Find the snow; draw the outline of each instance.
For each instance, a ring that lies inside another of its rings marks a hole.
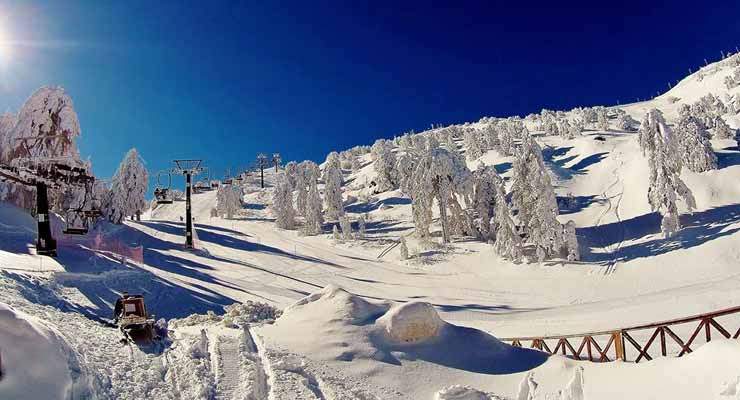
[[[734,339],[692,344],[694,352],[681,358],[661,357],[646,363],[587,363],[510,346],[497,338],[607,330],[697,314],[740,304],[740,207],[740,154],[733,139],[711,140],[719,169],[698,173],[683,169],[680,176],[697,199],[693,214],[679,201],[682,229],[666,240],[660,233],[660,218],[651,212],[647,197],[648,163],[633,132],[597,130],[592,123],[576,137],[543,136],[531,120],[522,121],[543,151],[542,159],[554,187],[561,225],[573,219],[582,260],[555,259],[540,263],[530,258],[519,264],[500,257],[488,242],[452,235],[450,243],[441,244],[438,207],[432,207],[429,240],[416,237],[410,198],[400,190],[380,191],[370,186],[378,172],[388,173],[397,154],[391,141],[382,143],[384,165],[376,164],[371,154],[357,150],[356,167],[342,169],[344,224],[357,231],[362,217],[365,228],[362,237],[332,240],[332,225],[319,222],[321,182],[315,183],[320,171],[313,163],[300,163],[310,176],[299,179],[306,194],[297,206],[299,226],[308,210],[315,222],[307,231],[277,229],[271,196],[283,172],[265,171],[266,189],[260,189],[258,177],[247,177],[241,203],[231,219],[212,216],[218,196],[216,191],[193,194],[193,214],[200,250],[184,249],[183,200],[143,213],[141,222],[99,226],[106,241],[143,249],[142,260],[123,260],[115,252],[102,251],[57,233],[61,246],[58,260],[34,255],[35,225],[34,218],[15,207],[0,203],[0,301],[13,310],[12,325],[24,327],[22,340],[56,352],[45,365],[63,365],[34,387],[45,392],[35,398],[186,399],[500,399],[534,400],[557,399],[727,399],[739,396],[740,346]],[[156,351],[120,345],[120,333],[108,323],[116,297],[123,291],[144,294],[149,312],[169,321],[170,341]],[[730,71],[725,65],[703,68],[703,81],[693,74],[668,93],[683,99],[670,103],[666,94],[648,102],[620,106],[638,121],[651,107],[662,110],[669,125],[676,121],[679,104],[697,100],[707,94],[737,94],[719,83]],[[490,148],[466,165],[474,171],[480,163],[495,168],[508,192],[512,188],[513,158]],[[22,373],[6,361],[7,342],[12,335],[0,329],[4,377],[0,382],[0,399]],[[461,136],[443,143],[453,155],[466,150]],[[446,131],[485,130],[490,125],[484,121]],[[505,121],[507,135],[518,136],[519,122]],[[738,116],[726,115],[727,122],[737,128]],[[735,331],[738,317],[725,322]],[[420,143],[417,136],[408,137],[412,147]],[[300,203],[310,199],[307,211]]]

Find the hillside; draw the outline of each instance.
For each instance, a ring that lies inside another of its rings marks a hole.
[[[740,369],[740,345],[735,341],[713,341],[683,359],[669,357],[644,364],[582,362],[509,346],[497,338],[609,330],[707,312],[740,304],[740,154],[735,139],[713,139],[711,143],[718,160],[718,169],[697,174],[684,168],[681,176],[696,197],[696,209],[681,216],[682,231],[667,239],[660,232],[660,216],[652,213],[647,198],[649,171],[634,131],[621,130],[610,117],[608,131],[589,127],[574,139],[545,135],[530,116],[522,120],[540,145],[557,194],[560,222],[575,221],[581,260],[555,259],[517,263],[499,257],[488,243],[471,237],[454,237],[451,243],[440,244],[439,221],[432,224],[434,244],[422,243],[414,233],[411,200],[399,190],[378,192],[371,184],[377,180],[375,165],[369,153],[358,155],[359,169],[343,168],[343,205],[356,230],[359,216],[367,219],[365,238],[337,241],[331,234],[335,220],[325,224],[321,235],[303,236],[299,230],[277,229],[272,194],[285,171],[266,170],[265,190],[252,177],[244,183],[243,210],[233,219],[210,216],[217,203],[217,191],[194,194],[192,211],[197,232],[198,251],[183,248],[184,202],[160,205],[144,214],[141,222],[126,221],[121,227],[101,222],[97,229],[104,241],[142,250],[141,261],[94,248],[84,239],[64,239],[58,260],[36,256],[33,250],[35,223],[24,211],[5,204],[0,207],[0,304],[0,330],[0,335],[15,320],[23,320],[31,338],[51,337],[46,343],[71,365],[55,374],[53,390],[77,398],[152,398],[347,399],[518,398],[531,379],[539,386],[534,399],[560,398],[561,391],[586,393],[569,399],[673,398],[677,399],[715,398],[734,389]],[[121,292],[144,293],[150,312],[169,321],[172,343],[166,352],[150,352],[118,344],[119,332],[109,324],[113,304]],[[727,89],[723,82],[738,67],[728,59],[696,71],[666,93],[646,102],[609,108],[622,109],[638,121],[653,107],[663,111],[669,123],[675,123],[680,103],[692,103],[710,93],[721,98],[738,97],[740,88]],[[495,168],[510,188],[513,158],[491,150],[466,164],[473,171],[481,163]],[[246,323],[256,312],[250,302],[264,302],[284,311],[273,324],[258,318]],[[27,377],[14,375],[16,367],[3,365],[10,378],[0,381],[0,394],[15,393]],[[402,237],[407,241],[411,257],[402,261],[398,243]],[[739,114],[728,112],[722,117],[734,128],[740,128]],[[232,309],[224,322],[225,306],[245,302],[247,306]],[[462,138],[453,139],[462,155],[468,151]],[[436,393],[453,385],[467,385],[483,392],[459,388]],[[460,127],[484,127],[488,122],[481,120]]]

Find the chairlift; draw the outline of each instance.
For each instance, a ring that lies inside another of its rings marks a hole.
[[[93,202],[95,202],[93,187],[93,181],[85,183],[85,190],[82,203],[79,208],[73,209],[68,209],[65,218],[65,227],[62,232],[64,235],[86,235],[89,231],[90,221],[102,215],[102,212],[94,206]],[[86,206],[93,208],[86,208]]]
[[[160,171],[157,175],[157,183],[154,192],[155,199],[157,204],[173,204],[173,199],[171,194],[171,190],[172,178],[171,173],[167,171]],[[162,179],[163,175],[167,175],[167,185],[165,186]]]

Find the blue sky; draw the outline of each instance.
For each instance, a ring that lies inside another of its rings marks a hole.
[[[713,2],[711,7],[694,2],[528,2],[319,2],[123,1],[0,1],[0,39],[12,44],[0,59],[0,111],[17,110],[33,90],[43,85],[62,85],[73,98],[82,125],[81,152],[93,160],[95,173],[109,178],[128,149],[137,146],[151,171],[168,167],[172,158],[202,158],[217,172],[250,164],[258,152],[281,152],[286,159],[321,161],[328,153],[432,124],[472,121],[484,116],[504,116],[585,105],[626,103],[652,96],[700,65],[740,45],[739,2]]]

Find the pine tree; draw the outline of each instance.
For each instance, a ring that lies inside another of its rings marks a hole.
[[[396,163],[395,155],[392,151],[392,145],[389,141],[382,139],[378,139],[373,145],[371,149],[371,156],[374,162],[374,169],[376,173],[376,182],[378,192],[382,192],[395,189],[397,186],[396,173],[395,169]]]
[[[495,204],[493,225],[494,225],[495,236],[494,251],[502,257],[518,262],[521,257],[521,239],[517,231],[516,226],[511,216],[511,212],[506,199],[506,195],[503,180],[499,178],[495,186]]]
[[[338,220],[344,213],[342,198],[342,174],[339,157],[337,152],[331,152],[328,156],[324,165],[324,172],[323,176],[324,184],[324,200],[326,207],[326,213],[328,218],[332,220]]]
[[[514,138],[510,130],[506,128],[505,124],[499,124],[500,130],[499,129],[500,152],[502,155],[509,156],[513,155],[514,147]]]
[[[148,173],[140,156],[137,150],[133,147],[125,156],[112,180],[111,190],[112,194],[108,218],[112,222],[119,225],[126,216],[138,216],[147,206],[145,195],[148,189]]]
[[[231,184],[233,185],[221,185],[218,190],[217,195],[217,209],[219,214],[226,217],[228,219],[232,219],[237,212],[242,208],[242,198],[243,192],[240,186]]]
[[[312,164],[307,164],[307,180],[308,190],[305,197],[305,209],[304,213],[305,221],[303,229],[303,233],[306,235],[316,235],[322,232],[322,226],[324,222],[322,212],[322,203],[318,189],[317,181],[318,179],[318,169],[313,162]]]
[[[607,131],[609,130],[607,110],[605,107],[596,107],[596,113],[598,129],[603,131]]]
[[[342,233],[342,239],[345,240],[353,240],[354,238],[352,230],[351,223],[348,217],[346,215],[341,217],[340,216],[339,223],[340,221],[340,226]]]
[[[696,207],[694,197],[690,190],[680,178],[680,174],[682,166],[678,149],[678,143],[673,133],[667,125],[661,112],[656,109],[652,109],[646,114],[639,131],[639,142],[642,150],[648,157],[650,175],[649,179],[648,200],[652,210],[662,214],[661,230],[667,238],[679,230],[680,226],[676,202],[678,197],[683,197],[689,210]]]
[[[491,220],[494,214],[497,178],[498,178],[494,168],[490,167],[485,167],[481,162],[474,174],[474,184],[473,205],[478,217],[478,230],[481,238],[488,240],[495,240],[495,231],[491,225]]]
[[[722,117],[718,116],[714,120],[714,138],[719,139],[736,139],[736,134],[737,134],[735,130],[730,128],[728,124],[726,123]]]
[[[273,193],[272,206],[276,219],[276,225],[282,229],[293,229],[295,225],[295,210],[293,206],[293,196],[291,188],[291,183],[287,173],[279,178]]]
[[[477,131],[471,128],[465,130],[464,137],[464,145],[466,149],[466,156],[468,160],[475,160],[481,157],[483,153],[481,148],[480,143],[477,137]]]
[[[522,138],[522,142],[513,165],[512,201],[514,207],[518,212],[518,218],[521,226],[529,241],[535,246],[537,258],[541,261],[547,258],[557,256],[562,247],[562,228],[556,217],[559,212],[555,194],[546,168],[544,164],[540,147],[531,136],[527,135]]]
[[[563,139],[572,139],[575,137],[573,129],[571,125],[567,119],[564,119],[560,122],[559,131],[560,134]]]
[[[358,225],[358,229],[357,234],[358,239],[364,239],[366,236],[366,224],[364,216],[360,216],[357,221]]]
[[[409,257],[409,253],[406,240],[404,237],[401,237],[400,242],[400,254],[401,260],[407,260]]]
[[[709,135],[702,123],[691,115],[689,106],[684,105],[680,110],[676,129],[679,151],[684,165],[691,171],[700,173],[710,170],[717,169],[717,158],[709,141]]]
[[[336,224],[334,224],[333,227],[332,232],[332,236],[334,240],[340,240],[341,237],[340,236],[338,228]]]

